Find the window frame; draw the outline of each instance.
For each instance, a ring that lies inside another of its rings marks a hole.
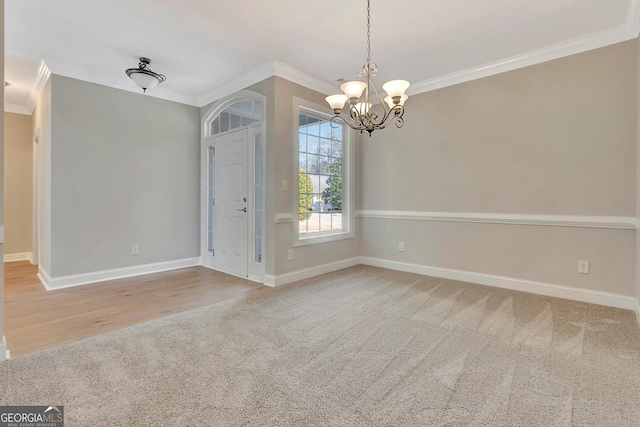
[[[329,121],[334,115],[329,108],[314,103],[294,96],[293,121],[293,169],[294,173],[293,188],[293,211],[292,215],[294,228],[294,247],[330,242],[354,238],[355,234],[354,183],[354,137],[352,129],[343,124],[343,134],[342,179],[343,186],[342,215],[342,230],[336,230],[313,232],[301,238],[299,223],[299,153],[299,114],[307,114],[323,120]]]

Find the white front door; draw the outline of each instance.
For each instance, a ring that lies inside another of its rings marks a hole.
[[[247,231],[248,227],[247,190],[247,159],[248,131],[247,128],[214,138],[215,149],[214,162],[214,213],[213,264],[216,269],[244,277],[248,277]]]

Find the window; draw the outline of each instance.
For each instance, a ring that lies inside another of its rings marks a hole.
[[[297,101],[296,127],[297,145],[297,167],[298,171],[296,205],[294,221],[297,231],[295,245],[301,245],[322,242],[353,237],[351,199],[351,154],[350,133],[345,124],[329,122],[332,116],[321,112],[321,107],[311,108],[306,104],[302,105]]]
[[[261,122],[262,108],[262,103],[258,101],[240,101],[226,108],[211,122],[210,135],[213,136],[221,134]]]

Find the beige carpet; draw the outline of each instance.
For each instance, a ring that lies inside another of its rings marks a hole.
[[[16,359],[0,365],[0,405],[65,405],[66,426],[543,426],[640,426],[640,331],[632,312],[369,267],[360,266],[278,289],[264,289],[248,296]]]

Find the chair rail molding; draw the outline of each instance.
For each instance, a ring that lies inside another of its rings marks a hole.
[[[456,222],[498,224],[527,225],[573,227],[615,229],[640,230],[640,221],[633,217],[605,216],[559,215],[523,214],[488,213],[446,212],[416,211],[361,210],[360,210],[356,212],[356,217],[361,218],[388,219],[422,221]]]

